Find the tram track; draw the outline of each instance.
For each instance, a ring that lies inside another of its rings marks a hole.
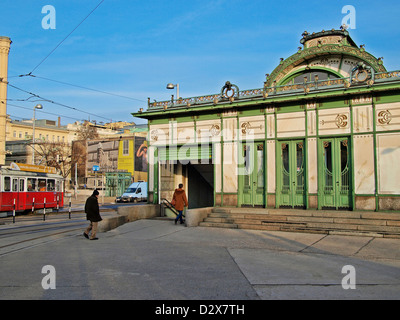
[[[83,215],[77,216],[73,219],[69,219],[67,214],[63,213],[63,216],[53,213],[52,218],[45,221],[41,220],[39,215],[36,219],[28,220],[20,219],[19,224],[14,224],[10,222],[5,226],[1,226],[0,231],[0,239],[1,243],[0,248],[0,257],[6,255],[23,250],[28,249],[51,242],[61,240],[70,237],[78,236],[78,230],[81,231],[88,225],[86,218],[83,211],[73,213],[80,213]],[[108,213],[115,213],[115,210],[107,208],[101,210],[103,216],[107,216]]]

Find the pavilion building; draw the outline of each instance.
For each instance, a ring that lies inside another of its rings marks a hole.
[[[364,46],[357,46],[345,29],[324,31],[310,34],[304,31],[300,42],[303,46],[287,59],[282,59],[279,64],[267,77],[265,82],[256,89],[241,90],[238,86],[227,81],[218,93],[188,98],[173,98],[169,101],[149,102],[147,110],[142,109],[133,116],[148,119],[149,202],[157,204],[164,198],[171,200],[173,191],[182,182],[187,192],[190,208],[213,206],[234,207],[248,206],[253,207],[321,209],[376,210],[400,210],[400,167],[397,163],[400,158],[400,71],[386,71],[381,58],[376,58],[365,50]]]

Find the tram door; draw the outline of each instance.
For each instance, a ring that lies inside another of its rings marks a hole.
[[[278,157],[277,162],[278,166],[277,177],[278,203],[278,207],[305,207],[305,163],[304,140],[297,140],[295,141],[282,141],[278,142]]]
[[[25,194],[23,193],[25,190],[25,180],[24,178],[12,177],[11,180],[11,189],[13,196],[13,200],[15,199],[16,210],[20,210],[24,209],[25,203]]]
[[[320,182],[322,194],[320,194],[321,208],[350,208],[351,203],[350,172],[351,165],[350,164],[349,140],[347,137],[341,138],[328,138],[320,139],[320,157],[319,155],[320,166],[323,170],[320,176]]]
[[[264,181],[264,172],[265,168],[264,159],[264,142],[255,142],[253,143],[247,143],[242,145],[242,154],[244,162],[241,171],[242,171],[241,175],[243,183],[242,194],[242,204],[248,206],[263,206],[265,202],[264,199],[265,184]]]

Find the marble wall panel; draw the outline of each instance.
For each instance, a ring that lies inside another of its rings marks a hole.
[[[294,137],[305,136],[305,112],[291,112],[293,113],[277,114],[277,134],[278,138],[285,137]]]
[[[350,133],[350,108],[334,108],[332,109],[324,109],[318,111],[318,115],[319,135],[333,134],[333,135]]]
[[[237,143],[233,142],[225,142],[223,146],[223,192],[237,192],[238,188],[237,165]]]
[[[365,106],[353,106],[353,129],[354,133],[365,132],[372,132],[373,128],[373,116],[372,105],[367,105]]]
[[[213,142],[220,141],[221,139],[221,120],[219,119],[215,119],[213,120],[204,120],[196,121],[196,141],[197,143],[208,142]]]
[[[376,130],[379,131],[400,130],[400,102],[395,103],[383,104],[376,105],[375,109],[376,115]]]
[[[270,140],[268,141],[267,142],[267,155],[266,159],[267,167],[267,192],[270,193],[275,193],[276,185],[276,180],[275,165],[276,167],[275,160],[275,142],[274,140]]]
[[[374,194],[375,190],[374,165],[374,144],[372,135],[355,135],[353,140],[354,156],[354,167],[355,193],[358,194]]]
[[[400,133],[389,133],[385,134],[377,134],[377,150],[378,184],[378,192],[382,194],[400,194],[400,166],[395,164],[399,163],[400,155]]]
[[[194,122],[193,121],[189,122],[175,123],[175,127],[173,139],[174,143],[179,144],[181,144],[194,143],[195,139]],[[176,131],[176,136],[175,134]]]
[[[171,134],[170,133],[170,125],[168,124],[160,124],[158,125],[150,125],[149,129],[149,133],[150,145],[161,145],[165,146],[170,143],[170,138]]]
[[[309,138],[308,141],[308,179],[309,179],[308,183],[309,193],[314,193],[314,194],[318,192],[318,169],[317,160],[318,162],[317,155],[317,142],[316,138]]]
[[[252,140],[259,139],[265,139],[265,118],[262,114],[261,116],[243,117],[239,118],[239,139],[243,140],[248,139]]]

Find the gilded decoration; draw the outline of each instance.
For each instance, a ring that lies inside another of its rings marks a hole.
[[[220,126],[216,124],[215,124],[213,125],[212,125],[209,131],[210,131],[211,136],[218,136],[220,133]]]
[[[157,129],[153,129],[155,130],[151,130],[150,134],[151,140],[155,141],[159,141],[158,140],[159,133]]]
[[[321,37],[307,41],[304,45],[308,48],[313,47],[320,45],[333,44],[338,44],[342,42],[343,36],[328,36],[326,37]]]
[[[336,44],[328,44],[320,47],[316,46],[299,51],[288,58],[278,65],[268,78],[265,84],[266,88],[272,86],[274,81],[277,83],[282,79],[288,74],[290,73],[292,69],[301,63],[309,59],[328,54],[330,55],[335,54],[341,54],[346,55],[353,56],[368,63],[374,70],[376,72],[386,72],[381,60],[377,59],[366,51],[363,51],[356,47],[349,46],[345,45],[340,46]]]
[[[392,116],[389,110],[383,110],[378,113],[378,121],[379,123],[384,125],[385,124],[389,124],[392,119]]]
[[[251,126],[250,122],[244,122],[241,124],[241,128],[242,134],[246,134],[249,133],[250,128],[251,130]]]
[[[338,128],[342,128],[346,127],[348,123],[348,119],[347,115],[343,114],[338,114],[335,120],[335,123]]]

